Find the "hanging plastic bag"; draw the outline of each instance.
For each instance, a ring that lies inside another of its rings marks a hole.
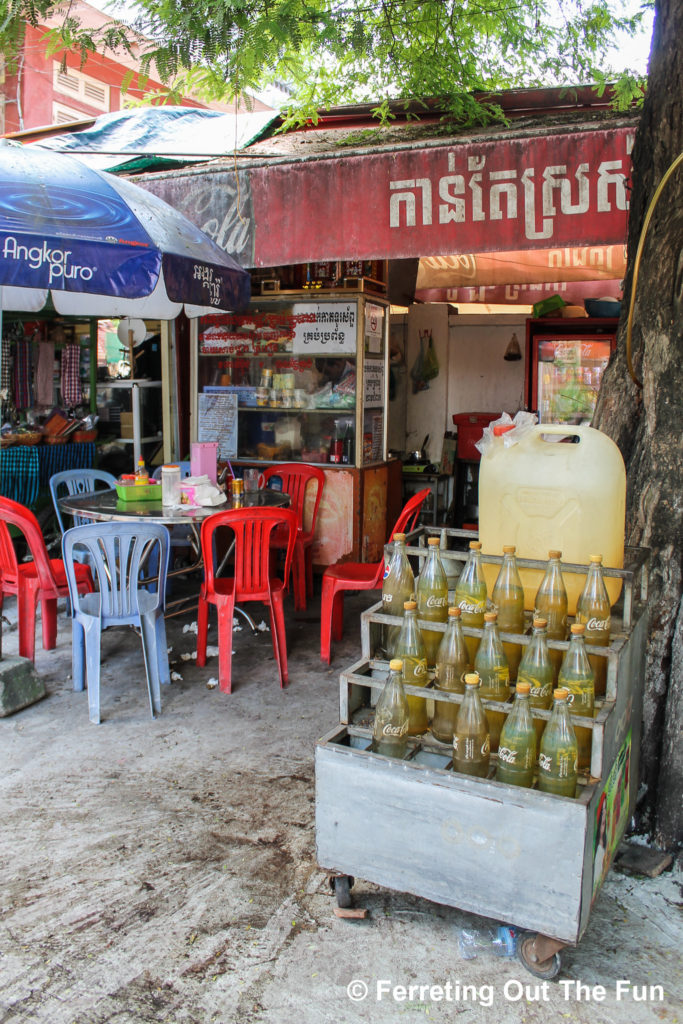
[[[412,368],[410,374],[413,381],[413,393],[415,394],[429,387],[428,383],[424,376],[424,368],[425,354],[424,341],[422,332],[420,332],[420,349]]]
[[[482,456],[488,452],[494,440],[494,427],[500,425],[512,427],[502,435],[503,443],[506,448],[518,443],[522,440],[537,423],[537,415],[521,410],[516,413],[514,419],[507,413],[503,412],[501,416],[484,428],[481,440],[475,443],[475,446]]]
[[[428,333],[428,343],[426,351],[424,355],[422,371],[422,376],[424,380],[428,381],[437,377],[439,373],[439,362],[434,348],[431,330]]]

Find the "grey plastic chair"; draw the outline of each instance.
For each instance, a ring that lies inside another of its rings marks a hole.
[[[61,533],[64,534],[66,528],[64,524],[58,502],[63,497],[86,493],[91,493],[99,489],[113,489],[116,485],[116,477],[106,471],[93,469],[73,469],[59,472],[52,475],[49,481],[49,487],[52,500]],[[87,524],[89,520],[74,515],[74,526]],[[98,484],[103,484],[104,487],[98,488]]]
[[[170,683],[164,614],[164,598],[170,546],[168,529],[160,524],[107,522],[75,527],[65,533],[63,539],[63,555],[73,612],[72,649],[74,690],[83,690],[87,678],[90,722],[100,723],[100,647],[102,630],[115,625],[130,625],[140,627],[151,714],[161,712],[160,684]],[[86,555],[97,590],[87,596],[77,594],[75,564],[81,561],[80,555]],[[141,570],[152,556],[158,565],[158,587],[153,593],[140,586]]]

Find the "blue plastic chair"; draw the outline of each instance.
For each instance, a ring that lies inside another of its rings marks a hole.
[[[161,709],[160,684],[170,683],[164,614],[164,596],[170,546],[168,528],[159,524],[111,522],[75,527],[65,533],[63,539],[63,556],[73,611],[72,650],[74,690],[83,690],[87,678],[90,722],[100,723],[100,645],[102,630],[115,625],[130,625],[140,627],[151,714],[153,718]],[[81,553],[87,556],[97,590],[86,596],[77,594],[75,566]],[[139,585],[141,571],[152,554],[158,562],[159,587],[151,593]]]
[[[72,469],[56,473],[51,476],[49,482],[50,493],[61,533],[64,534],[66,529],[58,502],[62,497],[94,492],[99,489],[113,489],[116,485],[116,477],[105,471],[93,469]],[[84,525],[91,521],[82,517],[74,516],[73,526]],[[98,488],[98,484],[103,484],[104,487]]]

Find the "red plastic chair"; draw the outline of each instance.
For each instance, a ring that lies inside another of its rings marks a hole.
[[[205,569],[205,580],[201,589],[198,606],[197,665],[201,667],[206,664],[208,605],[215,604],[218,613],[219,685],[222,692],[231,693],[232,628],[235,602],[260,601],[269,606],[273,649],[278,666],[281,689],[288,684],[286,640],[283,604],[283,595],[289,576],[297,533],[297,515],[291,509],[244,508],[228,510],[212,515],[203,521],[201,529],[201,546]],[[213,556],[215,530],[227,526],[234,532],[234,577],[216,577]],[[271,576],[270,553],[272,537],[275,530],[281,531],[287,540],[283,578]]]
[[[282,481],[282,491],[290,495],[290,508],[296,512],[298,524],[292,571],[295,610],[305,610],[307,597],[313,594],[313,572],[312,551],[313,537],[325,481],[324,471],[317,467],[303,463],[286,463],[270,467],[263,474],[264,487],[268,485],[268,480],[273,477],[279,477]],[[305,528],[306,495],[308,486],[313,480],[316,484],[316,492],[308,529]],[[287,547],[282,531],[276,531],[273,540],[273,546],[279,548]]]
[[[323,574],[321,604],[321,659],[329,665],[331,657],[331,640],[341,641],[343,633],[343,608],[344,592],[377,589],[381,587],[384,571],[384,557],[377,563],[358,563],[348,562],[328,567]],[[390,542],[395,533],[409,532],[413,528],[418,517],[423,503],[430,492],[429,487],[412,496],[406,503],[389,535]]]
[[[0,612],[5,594],[17,595],[19,650],[19,656],[35,661],[35,624],[37,603],[41,602],[43,646],[45,650],[55,649],[57,640],[57,598],[68,597],[68,585],[63,560],[50,559],[40,527],[34,514],[23,505],[8,498],[0,497]],[[33,560],[19,564],[7,524],[17,527],[23,535]],[[79,565],[75,571],[79,594],[92,592],[94,588],[90,568],[86,565]]]

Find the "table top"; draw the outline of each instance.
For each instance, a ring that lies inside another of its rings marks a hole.
[[[58,502],[62,511],[97,521],[152,520],[157,523],[168,525],[198,523],[210,515],[230,509],[232,505],[228,500],[220,505],[204,507],[181,506],[176,508],[163,506],[160,500],[140,501],[120,501],[115,489],[100,491],[64,497]],[[290,496],[286,493],[267,488],[251,493],[244,493],[243,498],[243,507],[285,507],[290,503]]]

